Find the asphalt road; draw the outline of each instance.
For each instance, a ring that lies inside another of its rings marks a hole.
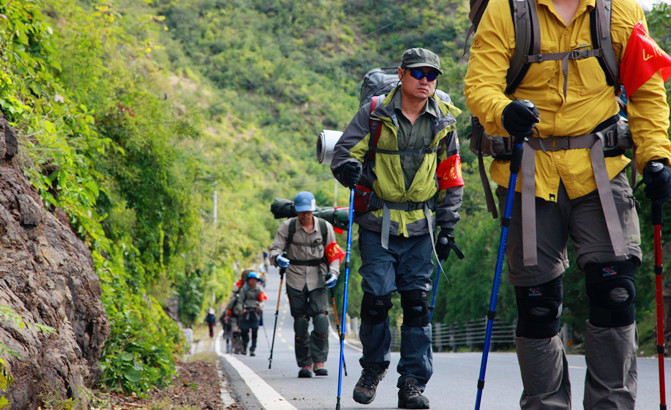
[[[338,403],[341,409],[397,409],[397,392],[396,383],[398,376],[395,367],[399,358],[398,353],[392,353],[392,362],[386,376],[380,383],[375,400],[370,405],[362,405],[352,400],[352,391],[361,371],[358,361],[360,350],[354,345],[344,343],[344,358],[347,375],[342,371],[339,402],[339,359],[340,343],[335,330],[331,333],[329,359],[326,364],[330,376],[305,379],[297,378],[298,368],[295,359],[293,345],[293,324],[283,284],[279,308],[272,364],[269,370],[269,357],[278,298],[279,276],[272,268],[266,284],[266,292],[269,298],[264,309],[264,325],[259,329],[257,353],[256,357],[224,354],[223,339],[219,336],[215,345],[225,372],[229,377],[230,385],[238,399],[238,405],[245,409],[335,409]],[[434,373],[424,393],[430,400],[432,409],[474,409],[482,353],[434,353]],[[522,387],[516,356],[512,353],[489,353],[481,409],[494,410],[519,409],[519,399]],[[637,409],[659,409],[658,365],[656,358],[639,358],[639,379]],[[573,408],[582,408],[582,399],[585,370],[584,356],[579,355],[569,355]],[[669,391],[669,383],[671,362],[668,358],[665,362],[666,391]],[[341,308],[342,301],[338,301],[337,308]]]

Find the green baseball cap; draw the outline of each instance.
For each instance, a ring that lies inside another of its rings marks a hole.
[[[444,74],[440,68],[440,58],[434,53],[429,50],[421,48],[412,48],[407,50],[403,54],[401,64],[401,68],[431,67],[440,73],[440,74]]]

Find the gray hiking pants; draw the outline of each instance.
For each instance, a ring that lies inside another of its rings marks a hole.
[[[576,248],[577,264],[582,270],[588,263],[603,263],[631,258],[641,258],[639,225],[632,192],[623,171],[611,180],[610,184],[623,232],[628,255],[617,257],[613,253],[599,197],[596,191],[579,198],[570,199],[561,183],[558,192],[556,202],[544,201],[536,197],[536,217],[538,265],[524,267],[522,255],[522,214],[520,193],[515,195],[506,251],[509,270],[509,282],[516,286],[537,286],[560,276],[568,266],[567,240],[570,236]],[[635,324],[617,327],[597,327],[587,321],[585,332],[585,354],[587,369],[584,398],[584,409],[633,409],[636,396],[637,382],[636,352],[637,348]],[[571,409],[571,396],[567,362],[562,343],[558,335],[548,339],[516,338],[516,347],[524,388],[520,403],[521,409]],[[505,209],[506,189],[499,186],[497,193],[501,209]]]
[[[311,291],[307,291],[307,285],[300,291],[287,285],[286,290],[289,299],[291,315],[294,319],[295,345],[295,353],[297,364],[300,367],[326,362],[328,355],[328,318],[326,314],[327,310],[327,291],[325,287],[317,288]],[[313,321],[313,331],[309,332],[309,323],[311,317]]]
[[[585,336],[585,354],[587,369],[583,405],[586,410],[634,410],[637,385],[636,354],[637,345],[635,324],[612,328],[602,328],[594,326],[587,322]],[[520,401],[520,409],[566,410],[571,408],[571,394],[567,359],[559,335],[548,339],[536,339],[516,337],[516,347],[524,388]]]

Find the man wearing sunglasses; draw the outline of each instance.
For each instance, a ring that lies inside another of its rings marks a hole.
[[[336,179],[344,185],[355,189],[354,221],[359,225],[359,245],[362,262],[359,271],[363,293],[360,334],[363,350],[360,361],[363,371],[353,393],[354,400],[363,404],[372,403],[378,385],[390,363],[390,335],[388,311],[392,305],[392,292],[399,291],[403,312],[403,323],[401,327],[401,357],[396,370],[400,375],[397,382],[399,408],[429,408],[429,400],[422,394],[432,374],[431,328],[428,295],[430,291],[433,266],[434,238],[439,237],[435,247],[438,259],[444,260],[454,242],[453,231],[458,220],[463,191],[455,118],[460,112],[445,93],[436,94],[437,77],[442,74],[439,57],[430,50],[413,48],[404,52],[398,72],[399,84],[386,95],[375,98],[361,107],[335,146],[331,169]],[[441,231],[436,235],[437,224]]]

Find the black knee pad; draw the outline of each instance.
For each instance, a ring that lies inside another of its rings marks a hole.
[[[585,266],[586,282],[586,288],[589,299],[590,309],[589,319],[591,324],[600,327],[616,327],[628,325],[635,321],[635,272],[638,265],[635,259],[602,263],[590,263]]]
[[[388,310],[392,307],[391,294],[380,296],[376,296],[368,292],[364,292],[361,309],[361,317],[362,323],[373,325],[381,323],[386,320],[388,314]]]
[[[309,319],[304,315],[299,316],[294,316],[294,331],[296,340],[306,340],[309,336],[309,330],[308,332],[309,324]]]
[[[403,324],[407,326],[416,327],[422,327],[428,325],[430,321],[430,315],[428,301],[428,293],[424,290],[413,290],[400,292],[401,296],[401,303],[403,311]]]
[[[313,319],[314,333],[317,337],[322,338],[326,338],[328,335],[328,328],[329,324],[326,310],[313,315]]]
[[[544,284],[536,286],[515,286],[515,290],[518,312],[518,319],[516,332],[516,336],[537,339],[551,338],[559,332],[563,292],[562,275]]]

